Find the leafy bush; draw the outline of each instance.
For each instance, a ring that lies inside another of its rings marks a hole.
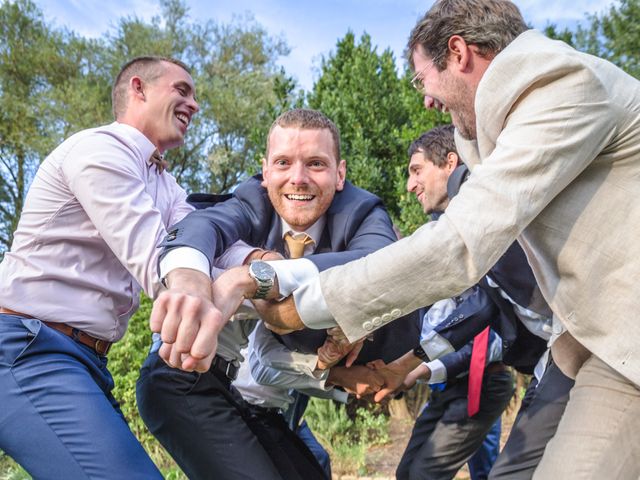
[[[8,456],[0,450],[0,480],[26,480],[31,478],[27,473]]]
[[[348,415],[346,407],[342,404],[338,405],[332,401],[312,398],[306,411],[305,418],[314,434],[330,454],[334,470],[339,472],[365,474],[365,456],[369,447],[384,444],[389,442],[388,428],[389,418],[382,413],[380,406],[375,405],[368,409],[364,408],[357,408],[354,419]]]

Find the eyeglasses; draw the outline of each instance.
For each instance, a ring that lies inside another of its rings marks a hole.
[[[434,66],[433,59],[419,72],[411,79],[411,85],[419,92],[424,95],[426,91],[424,83],[424,76],[428,70]]]

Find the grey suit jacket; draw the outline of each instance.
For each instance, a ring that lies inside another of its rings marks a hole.
[[[350,264],[320,273],[320,286],[331,314],[351,339],[365,335],[375,318],[399,308],[404,314],[421,306],[457,294],[480,279],[516,238],[522,244],[543,294],[556,316],[578,342],[634,383],[640,385],[640,93],[640,83],[610,63],[575,50],[561,42],[549,40],[537,31],[526,31],[495,57],[479,84],[475,101],[478,140],[471,142],[456,138],[462,158],[469,162],[473,173],[440,219],[419,229],[414,235]]]

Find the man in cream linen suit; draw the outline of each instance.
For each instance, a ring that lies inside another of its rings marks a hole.
[[[553,41],[528,28],[514,3],[498,0],[443,0],[436,2],[414,28],[408,46],[416,84],[425,96],[425,106],[447,108],[456,127],[458,151],[469,163],[473,173],[438,222],[429,223],[413,235],[357,261],[287,285],[296,262],[305,267],[304,260],[291,261],[284,270],[275,262],[281,292],[292,291],[299,317],[278,322],[281,326],[323,328],[337,322],[351,342],[398,316],[434,301],[457,294],[480,279],[516,238],[522,244],[544,296],[554,312],[555,320],[568,331],[553,344],[554,358],[563,371],[577,380],[555,438],[550,442],[535,476],[541,478],[637,478],[640,474],[640,326],[640,289],[640,83],[607,61],[578,52],[560,41]],[[219,309],[234,298],[230,295],[216,300]],[[325,299],[326,308],[319,308],[317,297]]]

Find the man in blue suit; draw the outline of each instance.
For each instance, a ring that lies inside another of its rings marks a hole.
[[[211,289],[210,271],[214,260],[239,239],[257,248],[249,257],[262,258],[266,251],[275,251],[287,257],[306,256],[321,270],[356,259],[391,243],[396,239],[391,222],[379,198],[346,182],[346,162],[340,159],[340,144],[337,128],[327,117],[317,111],[298,109],[287,112],[276,119],[269,133],[262,177],[257,176],[240,185],[230,198],[209,208],[198,210],[170,230],[164,245],[168,249],[161,262],[161,275],[168,275],[169,283],[181,273],[173,265],[199,272],[200,278],[194,288]],[[171,453],[190,478],[316,478],[318,470],[303,447],[283,429],[277,432],[262,430],[228,387],[241,359],[239,351],[250,328],[239,321],[233,321],[222,330],[216,356],[207,372],[182,372],[164,364],[159,355],[165,349],[171,349],[171,344],[158,345],[144,364],[138,387],[140,413],[151,431]],[[418,333],[417,317],[413,316],[381,330],[366,342],[360,355],[363,362],[382,357],[389,361],[404,353]],[[280,336],[279,340],[290,348],[293,356],[314,354],[325,341],[326,333],[322,330],[310,330]],[[314,359],[308,366],[309,372],[321,381],[327,374],[321,363]],[[194,308],[201,308],[191,296],[170,290],[173,299],[182,302],[194,302]],[[167,355],[172,365],[181,365],[183,357]],[[294,252],[296,240],[302,245],[299,252]],[[258,280],[265,281],[260,272],[254,272]]]

